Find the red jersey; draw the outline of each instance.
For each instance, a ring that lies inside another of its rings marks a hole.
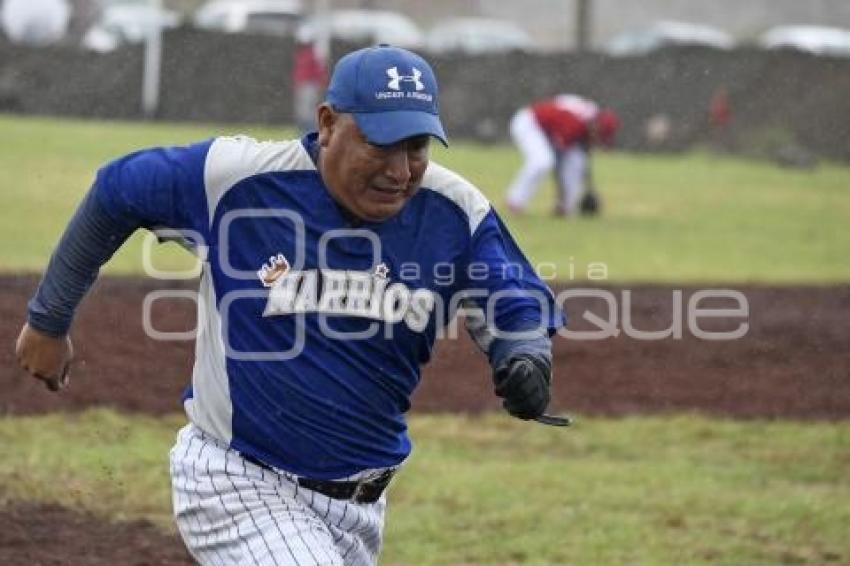
[[[731,109],[727,91],[721,88],[717,90],[711,98],[709,112],[711,125],[718,128],[724,128],[729,122],[731,118]]]
[[[587,141],[589,134],[587,122],[571,111],[557,103],[556,99],[547,99],[532,104],[530,108],[541,128],[557,148],[562,149],[574,144]]]
[[[292,78],[295,85],[307,83],[318,83],[323,85],[327,83],[327,69],[316,53],[314,46],[310,45],[299,45],[296,49],[294,59],[293,75]]]

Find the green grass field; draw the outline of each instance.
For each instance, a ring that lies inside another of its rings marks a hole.
[[[391,491],[383,564],[663,564],[696,563],[738,564],[850,562],[850,421],[831,423],[736,421],[686,415],[621,419],[580,419],[578,426],[566,431],[521,423],[501,414],[474,418],[455,416],[413,416],[410,423],[417,450]],[[850,230],[850,167],[827,164],[812,172],[784,171],[771,165],[701,154],[662,157],[613,153],[597,156],[596,173],[607,207],[601,219],[565,222],[547,216],[553,186],[542,187],[529,216],[508,221],[533,261],[556,263],[560,279],[585,279],[588,262],[606,263],[610,281],[817,283],[850,282]],[[54,502],[94,511],[112,519],[147,518],[170,530],[167,452],[183,416],[157,419],[98,410],[82,414],[0,419],[0,502],[22,498]],[[72,121],[0,115],[0,169],[0,271],[41,270],[67,218],[88,186],[99,163],[141,146],[180,143],[243,129],[231,127]],[[435,159],[461,172],[482,188],[497,205],[520,159],[509,146],[486,147],[458,142],[448,152],[435,148]],[[111,273],[140,273],[140,236],[106,268]],[[168,249],[156,257],[160,268],[186,267],[186,254]],[[289,132],[246,127],[258,138],[282,138]]]
[[[584,280],[590,263],[605,263],[608,279],[614,282],[645,281],[692,282],[850,282],[850,232],[845,227],[850,214],[850,167],[827,164],[813,172],[784,170],[769,164],[708,155],[658,156],[598,153],[594,170],[605,199],[605,213],[600,219],[565,222],[547,215],[554,190],[550,182],[541,188],[527,217],[507,219],[517,238],[534,263],[554,263],[559,280]],[[0,270],[41,270],[67,219],[90,184],[97,167],[109,159],[144,146],[190,142],[223,133],[247,132],[260,139],[286,139],[292,132],[265,128],[73,121],[0,115],[0,135],[5,142],[0,158],[0,209],[3,215],[0,232]],[[508,145],[484,146],[458,142],[447,151],[435,146],[434,159],[466,175],[501,209],[503,192],[519,164],[519,155]],[[140,235],[107,266],[106,273],[140,273]],[[156,266],[165,269],[189,266],[187,255],[176,249],[156,254]]]
[[[417,443],[414,455],[391,489],[383,564],[668,564],[691,563],[741,564],[846,562],[850,557],[850,543],[846,530],[850,516],[850,423],[732,422],[693,416],[584,420],[574,430],[553,429],[494,415],[485,417],[419,416],[412,419],[412,434]],[[0,419],[0,485],[6,497],[33,498],[91,510],[111,518],[150,518],[165,528],[171,523],[166,454],[182,419],[131,418],[100,409],[76,416]]]

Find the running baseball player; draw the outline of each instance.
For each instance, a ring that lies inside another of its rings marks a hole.
[[[524,164],[508,188],[506,202],[508,209],[515,214],[523,213],[528,201],[532,198],[544,176],[554,169],[558,191],[554,214],[558,216],[567,216],[576,213],[586,190],[586,182],[589,178],[589,156],[592,145],[597,144],[612,145],[620,121],[612,110],[599,107],[596,103],[575,95],[563,94],[548,99],[540,100],[516,112],[510,123],[511,137],[523,156]]]
[[[410,51],[378,45],[345,55],[334,68],[325,102],[317,108],[318,131],[298,140],[261,143],[247,137],[220,137],[188,146],[146,149],[104,165],[62,237],[30,306],[17,346],[19,364],[54,390],[65,387],[71,352],[68,334],[74,311],[101,267],[135,229],[163,227],[179,230],[204,261],[199,294],[199,329],[192,380],[182,399],[189,422],[179,433],[170,455],[175,522],[191,554],[200,564],[375,564],[381,546],[387,486],[412,449],[405,418],[422,366],[429,360],[436,337],[457,310],[466,310],[469,330],[493,367],[494,387],[508,413],[521,419],[542,418],[550,397],[551,356],[550,337],[565,319],[487,200],[469,181],[429,160],[430,138],[447,143],[439,117],[437,81],[428,63]]]

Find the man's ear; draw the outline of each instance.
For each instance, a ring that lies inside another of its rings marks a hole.
[[[318,138],[320,146],[325,147],[329,144],[338,115],[328,103],[322,103],[317,110]]]

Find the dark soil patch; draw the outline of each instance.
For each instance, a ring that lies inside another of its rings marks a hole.
[[[175,565],[194,564],[178,537],[164,535],[149,522],[141,521],[108,523],[91,514],[78,512],[58,506],[20,502],[0,508],[0,564],[7,566],[63,566],[67,565],[110,566],[122,565],[133,566]]]
[[[685,326],[682,338],[646,341],[624,334],[597,342],[555,338],[555,409],[590,414],[617,415],[654,412],[695,411],[740,417],[850,418],[850,286],[829,287],[779,288],[755,287],[740,288],[749,302],[749,331],[741,340],[709,341],[696,338],[687,326],[687,302],[695,289],[683,290]],[[25,305],[37,282],[33,276],[7,276],[0,279],[0,343],[9,345],[0,350],[0,414],[28,414],[81,409],[94,405],[106,405],[129,411],[159,414],[180,411],[179,397],[191,374],[193,344],[185,342],[159,342],[145,336],[141,322],[143,298],[150,290],[181,287],[175,284],[138,279],[108,278],[101,280],[83,306],[73,332],[78,355],[70,389],[56,396],[15,368],[12,346],[24,316]],[[414,398],[414,411],[475,412],[498,408],[499,400],[492,395],[488,367],[462,329],[459,340],[442,340]],[[673,288],[658,286],[631,287],[631,326],[645,331],[668,328],[673,320]],[[178,331],[194,327],[194,306],[192,301],[173,299],[157,302],[153,311],[154,326],[159,330]],[[573,330],[591,330],[595,327],[582,318],[587,311],[609,319],[603,300],[574,298],[566,302]],[[702,327],[716,331],[736,329],[741,319],[721,318],[702,322]],[[607,288],[622,305],[623,289]],[[732,307],[727,300],[701,306]],[[625,328],[621,311],[618,327]],[[182,288],[195,288],[191,281]]]

